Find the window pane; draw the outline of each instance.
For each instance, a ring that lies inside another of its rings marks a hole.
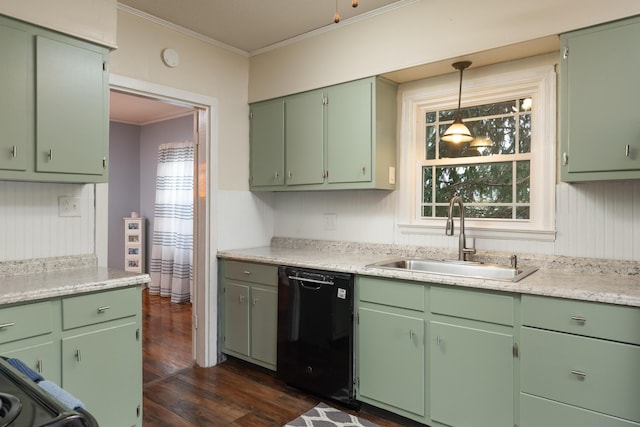
[[[530,219],[530,207],[526,206],[516,207],[516,218],[519,219]]]
[[[436,158],[436,126],[427,126],[426,131],[426,159],[431,160]]]
[[[450,143],[440,140],[439,149],[439,158],[471,157],[483,155],[515,154],[515,144],[516,140],[515,135],[516,129],[514,116],[507,117],[475,120],[467,120],[465,123],[473,135],[487,137],[493,142],[492,146],[479,150],[468,143],[460,144]],[[449,125],[443,124],[439,126],[440,138],[444,133]]]
[[[520,114],[519,128],[519,153],[529,153],[531,150],[531,114]]]
[[[484,164],[462,166],[440,167],[436,168],[436,182],[437,188],[436,203],[446,203],[456,194],[460,196],[465,203],[512,203],[512,162]]]
[[[432,167],[423,167],[423,203],[433,203],[432,194]]]
[[[423,206],[422,209],[422,217],[431,217],[432,215],[432,207],[430,206]]]
[[[462,107],[460,111],[463,120],[472,117],[490,116],[494,115],[509,114],[513,114],[517,109],[515,100],[501,102],[467,107]],[[440,111],[440,121],[454,120],[457,108],[453,109]]]
[[[516,183],[517,203],[530,203],[530,161],[522,161],[517,163],[516,167],[517,171],[517,179]]]
[[[430,112],[426,113],[426,123],[433,123],[435,122],[437,117],[437,113],[435,112]]]
[[[511,219],[513,215],[513,208],[510,206],[465,206],[465,216],[468,218],[500,218]]]

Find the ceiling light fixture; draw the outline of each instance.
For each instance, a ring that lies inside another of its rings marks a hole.
[[[464,143],[472,141],[474,139],[466,125],[463,123],[460,111],[461,103],[462,80],[463,76],[463,70],[469,67],[473,63],[470,61],[462,61],[451,64],[454,68],[460,71],[459,95],[457,111],[453,122],[440,139],[444,141],[452,143]]]
[[[336,24],[340,22],[341,18],[338,11],[338,0],[335,1],[335,6],[334,23],[336,23]],[[358,0],[352,0],[352,7],[354,8],[358,7]]]
[[[480,136],[475,138],[474,138],[469,147],[478,151],[482,155],[492,149],[493,144],[492,140],[487,136]]]

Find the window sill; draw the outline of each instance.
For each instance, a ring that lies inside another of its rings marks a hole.
[[[512,229],[500,228],[482,228],[465,225],[465,235],[468,237],[484,239],[511,240],[521,240],[545,242],[551,242],[555,241],[557,231],[553,230]],[[406,235],[444,235],[445,230],[444,221],[441,225],[407,224],[398,224],[399,233]],[[457,221],[453,224],[457,227]],[[456,229],[454,234],[457,235]]]

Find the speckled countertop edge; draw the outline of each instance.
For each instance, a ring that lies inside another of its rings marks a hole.
[[[382,277],[482,289],[574,299],[640,307],[640,279],[638,263],[632,262],[559,257],[526,256],[518,254],[521,266],[537,266],[540,270],[517,282],[490,280],[372,267],[368,265],[384,260],[407,256],[441,259],[452,259],[456,255],[441,249],[418,248],[321,241],[298,241],[294,239],[273,240],[272,246],[218,252],[218,257],[233,260],[296,266]],[[509,265],[509,255],[488,253],[474,260]]]
[[[149,275],[126,272],[120,270],[98,267],[92,256],[50,258],[20,262],[0,263],[0,270],[4,275],[0,274],[0,304],[5,305],[80,294],[85,293],[140,285],[151,281]],[[7,267],[10,263],[13,267]]]

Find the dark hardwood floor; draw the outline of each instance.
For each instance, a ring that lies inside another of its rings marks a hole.
[[[273,372],[236,359],[230,359],[211,368],[203,368],[195,365],[192,359],[191,320],[191,304],[178,305],[169,303],[168,299],[148,295],[146,289],[143,293],[143,417],[144,427],[159,426],[193,427],[214,426],[281,426],[317,405],[322,399],[288,387],[274,376]],[[415,425],[365,406],[357,415],[385,427],[395,427]],[[356,413],[333,404],[346,412]]]

